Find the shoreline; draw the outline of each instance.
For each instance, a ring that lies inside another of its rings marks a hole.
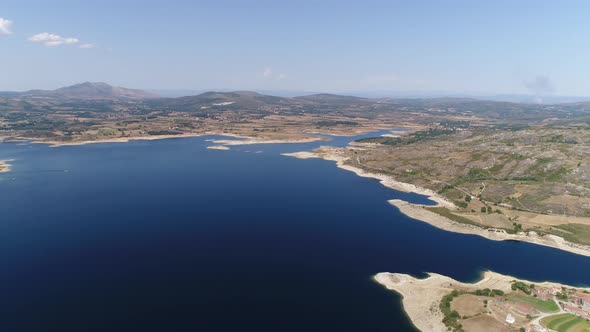
[[[486,229],[481,227],[459,223],[433,212],[426,210],[423,205],[415,204],[400,200],[396,199],[387,201],[398,209],[403,213],[412,218],[429,224],[440,229],[451,232],[463,234],[480,236],[493,241],[520,241],[553,248],[588,257],[590,257],[590,247],[583,245],[570,242],[556,235],[548,234],[541,236],[534,232],[511,234],[499,229],[492,228]]]
[[[183,138],[206,136],[208,134],[185,134],[183,135],[170,135],[148,136],[124,137],[115,138],[102,140],[92,140],[72,142],[52,141],[31,141],[32,143],[37,144],[47,144],[53,148],[64,146],[75,146],[92,144],[109,143],[128,143],[132,141],[139,140],[145,140],[147,141],[164,139]]]
[[[4,142],[28,142],[34,144],[47,144],[51,147],[70,146],[105,143],[126,143],[136,140],[153,140],[213,136],[213,135],[222,136],[240,139],[241,140],[221,139],[211,141],[214,143],[225,145],[240,145],[263,144],[305,143],[320,141],[325,141],[326,137],[316,136],[309,137],[309,135],[317,135],[341,137],[351,137],[362,134],[382,130],[387,130],[388,128],[377,127],[369,129],[365,128],[346,134],[335,133],[333,134],[317,131],[304,131],[298,134],[296,134],[307,138],[289,139],[284,139],[262,138],[231,133],[212,131],[207,131],[200,133],[189,133],[169,135],[151,135],[127,137],[121,137],[69,142],[63,141],[55,141],[49,140],[45,141],[34,138],[20,137]],[[396,128],[401,132],[409,131],[412,128],[406,127]]]
[[[323,139],[320,137],[313,137],[301,139],[287,139],[283,140],[279,139],[264,139],[228,133],[209,132],[199,133],[172,135],[155,135],[128,137],[122,137],[100,140],[91,140],[70,142],[58,141],[42,141],[31,138],[23,138],[9,142],[29,142],[33,144],[46,144],[53,148],[64,146],[76,146],[92,144],[109,143],[128,143],[132,141],[141,140],[146,141],[168,139],[175,139],[210,136],[222,136],[236,138],[236,140],[228,139],[217,139],[211,140],[211,142],[220,145],[240,145],[263,144],[305,143],[319,141]]]
[[[447,327],[443,323],[443,315],[439,307],[442,298],[454,290],[473,291],[486,288],[502,290],[507,293],[511,291],[511,281],[519,281],[528,284],[535,284],[540,286],[562,288],[560,287],[572,288],[572,286],[553,282],[537,282],[516,278],[490,271],[486,271],[481,274],[481,279],[472,283],[466,283],[458,281],[446,276],[434,273],[427,273],[429,277],[422,279],[405,274],[384,272],[373,275],[373,280],[388,289],[397,292],[402,298],[402,305],[404,311],[414,326],[421,331],[447,331]],[[574,287],[580,289],[590,290],[590,288]]]
[[[371,178],[379,180],[382,185],[388,188],[407,193],[414,193],[426,196],[438,205],[435,206],[442,206],[451,208],[455,208],[455,205],[432,190],[424,188],[408,183],[401,182],[396,180],[392,177],[384,174],[372,173],[356,167],[344,164],[344,163],[348,158],[333,154],[322,154],[314,152],[296,152],[294,153],[284,153],[281,155],[303,159],[317,158],[336,162],[336,166],[342,169],[352,172],[361,177]]]
[[[435,227],[446,231],[463,234],[480,236],[493,241],[515,241],[526,242],[553,248],[580,255],[590,257],[590,246],[578,244],[567,241],[561,237],[549,234],[541,236],[533,232],[513,234],[507,233],[503,230],[491,228],[487,229],[480,227],[458,223],[438,214],[422,208],[426,205],[414,204],[401,200],[395,199],[387,201],[397,208],[405,215],[416,220],[427,223]],[[359,176],[377,179],[384,186],[398,191],[414,193],[426,196],[437,204],[431,207],[439,206],[445,207],[455,210],[456,206],[448,200],[431,190],[407,183],[397,181],[390,176],[377,173],[372,173],[356,167],[344,164],[348,157],[344,157],[331,152],[326,153],[316,152],[297,152],[293,153],[283,153],[282,155],[301,159],[318,158],[326,160],[335,161],[337,166],[342,169],[353,172]]]

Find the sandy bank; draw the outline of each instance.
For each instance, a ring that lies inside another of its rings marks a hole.
[[[213,143],[223,145],[230,145],[228,146],[237,145],[241,145],[264,144],[273,144],[296,143],[307,143],[322,140],[322,138],[319,137],[315,138],[299,139],[277,140],[269,140],[254,138],[249,138],[238,140],[212,140]]]
[[[99,140],[80,141],[74,142],[47,141],[36,141],[33,143],[46,144],[50,144],[50,147],[71,146],[85,145],[89,144],[110,143],[125,143],[136,140],[155,140],[177,138],[199,137],[213,134],[204,133],[202,134],[194,134],[172,135],[145,136],[127,137],[122,137],[109,139]]]
[[[217,145],[213,146],[208,146],[207,149],[216,150],[229,150],[231,149],[226,146],[220,145]]]
[[[511,291],[511,282],[515,280],[521,281],[529,284],[533,282],[519,279],[489,271],[483,273],[481,280],[475,283],[463,283],[442,275],[433,273],[428,273],[429,277],[422,279],[415,278],[410,275],[384,272],[374,276],[374,280],[391,290],[397,291],[403,298],[403,306],[406,313],[416,327],[422,331],[447,331],[443,323],[442,324],[443,315],[439,307],[442,298],[454,290],[473,291],[486,288],[493,289],[498,289],[507,293]],[[536,285],[551,287],[551,286],[560,288],[563,286],[570,288],[571,286],[547,282],[539,283],[534,281]]]
[[[464,234],[478,235],[494,241],[501,241],[510,240],[527,242],[550,247],[590,257],[590,246],[572,243],[567,241],[560,237],[548,234],[541,236],[534,232],[511,234],[499,229],[486,229],[471,225],[456,222],[433,212],[424,209],[422,205],[414,204],[399,200],[390,200],[389,202],[398,208],[403,213],[410,217],[430,224],[444,230]],[[282,155],[303,159],[318,158],[329,160],[336,161],[338,167],[355,173],[360,176],[378,179],[382,185],[398,191],[415,193],[427,196],[439,206],[443,206],[453,210],[457,208],[453,204],[432,190],[416,186],[412,184],[400,182],[387,175],[368,172],[362,169],[352,166],[344,164],[348,157],[338,154],[336,149],[327,147],[323,147],[313,152],[306,152],[286,153]]]
[[[125,143],[136,140],[154,140],[180,138],[198,137],[216,135],[236,138],[236,140],[228,139],[210,140],[217,145],[237,145],[260,144],[302,143],[311,142],[321,140],[323,138],[288,139],[283,140],[279,139],[266,139],[251,137],[228,133],[212,132],[204,132],[202,133],[192,133],[176,135],[153,135],[129,137],[122,137],[106,139],[70,142],[56,141],[39,141],[31,138],[30,141],[37,144],[48,144],[52,147],[85,145],[89,144],[110,143]]]

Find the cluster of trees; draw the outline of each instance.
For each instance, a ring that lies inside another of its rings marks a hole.
[[[503,290],[484,288],[486,289],[478,290],[477,290],[471,294],[473,294],[479,296],[486,296],[488,297],[503,296],[504,294]]]
[[[526,294],[529,295],[532,293],[532,289],[534,289],[534,284],[532,284],[528,285],[523,282],[519,281],[514,281],[511,286],[511,289],[514,291],[520,290]]]
[[[462,294],[460,291],[454,290],[449,294],[443,297],[442,302],[441,300],[440,308],[444,316],[443,322],[449,331],[460,332],[464,331],[462,326],[463,325],[459,323],[460,315],[457,311],[451,309],[451,304],[452,300]]]

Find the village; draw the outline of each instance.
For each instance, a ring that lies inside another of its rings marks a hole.
[[[590,292],[573,288],[524,283],[519,281],[513,281],[511,285],[512,292],[497,296],[502,291],[485,289],[458,295],[450,302],[450,309],[457,312],[461,318],[458,322],[459,327],[458,331],[476,331],[484,321],[487,326],[495,327],[489,331],[508,331],[547,332],[551,331],[568,332],[577,332],[590,331]]]

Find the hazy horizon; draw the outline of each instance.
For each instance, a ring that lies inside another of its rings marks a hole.
[[[590,97],[584,96],[550,95],[520,94],[497,94],[431,91],[385,91],[381,90],[365,91],[314,91],[292,90],[254,89],[235,89],[223,88],[189,89],[174,89],[140,88],[125,86],[118,86],[125,88],[137,89],[156,94],[161,97],[172,98],[197,95],[208,92],[223,92],[252,91],[260,94],[284,97],[293,97],[317,94],[327,94],[344,95],[367,98],[399,98],[403,99],[456,98],[467,98],[483,100],[516,102],[521,103],[555,104],[573,102],[589,101]],[[17,93],[38,90],[34,88],[33,89],[18,91],[0,91],[0,93]],[[86,83],[104,83],[114,86],[108,82],[91,82],[87,81],[73,84],[74,85]],[[66,86],[60,86],[56,88],[63,88]],[[46,89],[49,91],[54,89]]]
[[[345,4],[334,1],[285,3],[262,1],[248,4],[236,1],[177,1],[172,4],[161,1],[103,1],[99,3],[48,2],[7,0],[0,12],[0,43],[3,53],[0,69],[8,79],[0,80],[0,91],[22,91],[32,89],[51,89],[89,81],[147,90],[210,90],[214,88],[232,90],[308,91],[338,93],[356,93],[382,91],[401,94],[498,95],[565,96],[585,96],[590,79],[590,67],[584,59],[590,54],[590,47],[581,42],[588,29],[585,16],[590,8],[590,3],[572,0],[566,4],[543,1],[476,3],[456,0],[453,5],[423,2],[372,1],[361,4]]]

